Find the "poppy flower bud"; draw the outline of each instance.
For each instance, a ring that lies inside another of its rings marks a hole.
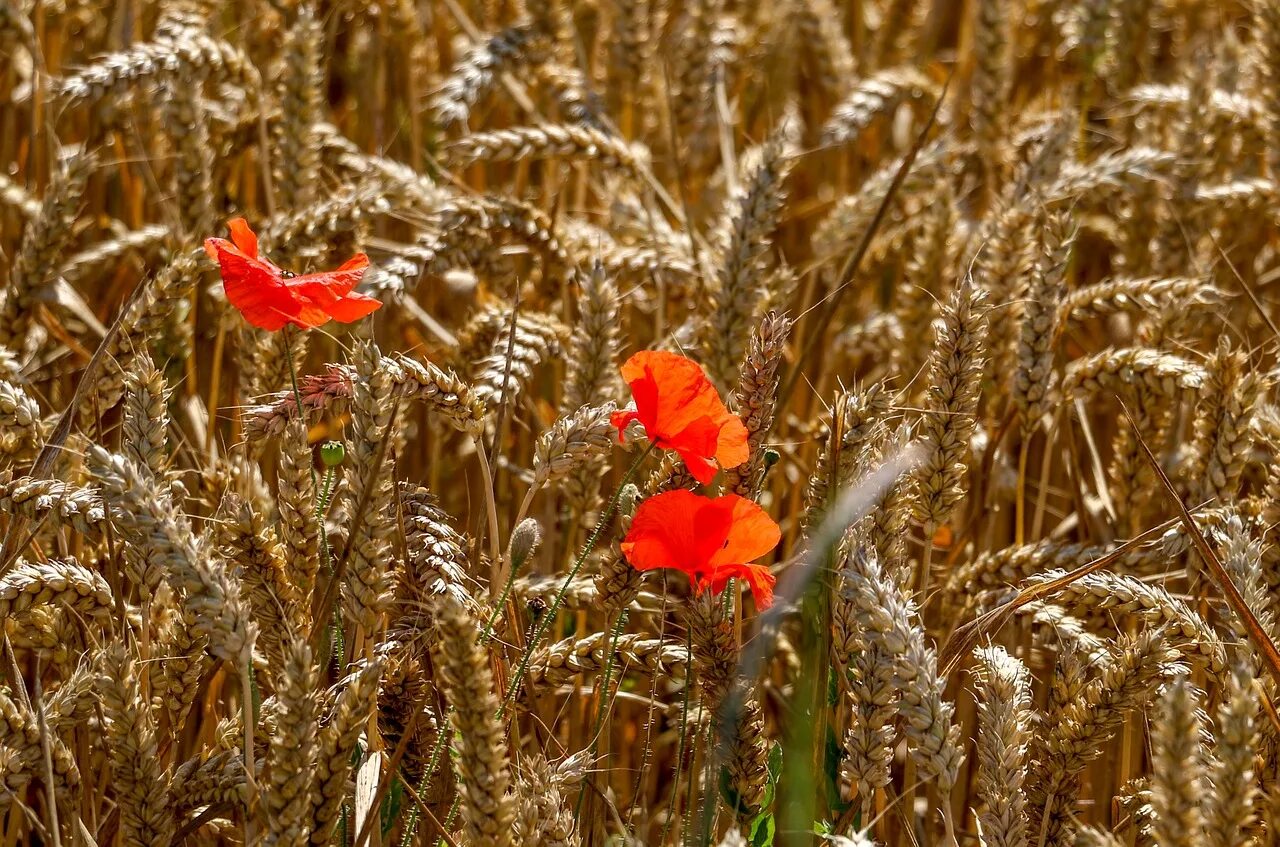
[[[640,492],[638,486],[633,483],[629,483],[623,487],[619,495],[619,499],[618,512],[620,516],[628,519],[634,514],[640,499]]]
[[[533,553],[541,541],[542,535],[539,523],[533,518],[525,518],[513,529],[510,541],[510,557],[513,569],[519,569]]]
[[[321,460],[325,466],[331,468],[336,467],[342,463],[345,457],[345,447],[341,442],[335,441],[329,441],[321,446],[320,451]]]

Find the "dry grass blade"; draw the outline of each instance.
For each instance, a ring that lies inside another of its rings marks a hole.
[[[1128,553],[1153,539],[1157,538],[1179,523],[1181,519],[1175,518],[1151,528],[1118,546],[1110,552],[1057,578],[1018,590],[1018,594],[998,607],[956,628],[940,651],[939,664],[941,672],[947,674],[953,673],[963,658],[971,653],[983,639],[996,633],[1020,609],[1031,603],[1048,598],[1066,586],[1089,574],[1108,567],[1125,557]]]
[[[1280,650],[1252,611],[1214,550],[1207,540],[1172,483],[1140,433],[1135,432],[1139,446],[1160,483],[1167,498],[1179,513],[1179,517],[1197,552],[1205,563],[1231,611],[1238,617],[1264,666],[1276,684],[1280,686]],[[1126,406],[1123,411],[1131,425],[1137,427]]]
[[[48,478],[66,441],[71,434],[82,399],[94,390],[98,374],[115,343],[130,307],[143,297],[150,283],[146,280],[137,286],[122,307],[81,374],[70,400],[36,458],[31,470],[31,475],[38,478]],[[20,541],[27,522],[22,516],[12,518],[0,548],[0,575],[4,574],[22,551]]]
[[[821,316],[817,327],[807,328],[808,340],[797,357],[796,362],[779,393],[779,403],[784,404],[789,400],[803,371],[820,342],[824,338],[836,312],[836,307],[848,289],[890,207],[895,195],[904,183],[936,122],[950,87],[953,76],[949,75],[940,92],[928,120],[921,129],[894,176],[872,219],[853,252],[849,255],[836,279],[835,287],[808,311],[821,307]]]

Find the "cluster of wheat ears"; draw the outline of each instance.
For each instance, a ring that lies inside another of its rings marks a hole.
[[[0,16],[0,840],[2,845],[763,845],[1233,846],[1280,841],[1280,532],[1280,327],[1280,0],[125,0],[5,0]],[[751,498],[781,527],[775,604],[762,610],[742,584],[699,594],[679,571],[636,571],[621,547],[639,504],[679,487]],[[701,487],[675,455],[612,429],[609,414],[633,402],[618,365],[641,349],[679,351],[698,362],[747,430],[751,458]],[[384,305],[361,322],[265,333],[230,307],[217,266],[200,247],[235,215],[249,219],[274,263],[298,273],[328,269],[360,250],[373,260],[358,289]]]

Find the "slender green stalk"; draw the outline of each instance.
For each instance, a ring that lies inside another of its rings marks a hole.
[[[631,465],[615,490],[608,506],[579,554],[551,606],[541,618],[522,654],[517,670],[511,681],[497,716],[501,719],[521,686],[533,653],[554,620],[573,581],[581,569],[605,527],[609,524],[619,504],[622,491],[630,481],[635,472],[653,449],[651,443]]]
[[[689,661],[686,666],[686,676],[682,696],[680,732],[675,761],[675,771],[661,838],[659,843],[666,843],[675,808],[683,766],[683,762],[688,726],[690,691],[694,683],[695,672],[693,662]],[[686,626],[686,656],[692,657],[692,629]]]
[[[481,643],[485,644],[490,640],[495,622],[505,607],[520,567],[524,562],[513,562],[501,593],[489,618],[482,632]]]
[[[605,715],[608,708],[612,666],[619,638],[627,619],[627,612],[624,608],[619,613],[615,622],[612,626],[605,656],[605,664],[601,678],[598,709],[594,726],[590,738],[590,754],[593,761],[598,748],[600,736],[602,732]],[[580,818],[586,795],[586,783],[584,779],[575,808],[575,821]]]
[[[291,325],[287,323],[284,328],[286,358],[289,368],[292,389],[296,407],[296,412],[305,427],[304,413],[297,375],[296,366],[292,354],[292,347],[293,335]],[[318,489],[314,463],[309,466],[313,491]]]

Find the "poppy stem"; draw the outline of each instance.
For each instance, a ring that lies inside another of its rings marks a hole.
[[[294,396],[296,413],[303,424],[305,433],[306,424],[296,367],[292,353],[293,339],[293,332],[290,324],[286,324],[284,328],[285,350],[286,359],[289,369],[292,391]],[[313,492],[319,490],[313,461],[310,466],[311,479]]]
[[[606,644],[605,661],[599,689],[599,701],[595,723],[590,737],[590,758],[594,762],[599,746],[599,741],[606,713],[609,709],[609,696],[612,672],[618,641],[627,621],[627,611],[625,608],[619,611],[615,621],[610,630]],[[586,780],[584,780],[575,809],[575,821],[580,818],[582,812],[587,790]]]
[[[674,818],[685,754],[685,749],[689,731],[689,711],[690,691],[695,681],[695,670],[693,660],[692,627],[686,627],[686,655],[685,676],[682,695],[680,726],[671,792],[668,801],[664,825],[659,843],[665,843],[669,829]]]
[[[332,467],[326,468],[323,492],[318,483],[313,459],[309,464],[313,493],[316,498],[316,516],[318,524],[322,567],[328,573],[332,574],[332,556],[329,546],[327,533],[324,528],[324,515],[327,510],[335,472]],[[295,403],[295,410],[303,426],[304,440],[309,445],[306,434],[306,421],[292,349],[294,340],[292,325],[286,324],[284,328],[285,351]],[[334,615],[334,639],[337,649],[334,655],[335,667],[341,668],[341,658],[343,654],[343,637],[340,615]]]
[[[551,625],[568,591],[595,545],[604,528],[610,523],[621,499],[622,492],[640,466],[655,447],[652,442],[629,467],[614,492],[608,506],[579,554],[549,608],[541,617],[522,653],[519,665],[509,685],[498,714],[500,720],[522,685],[532,654]]]

